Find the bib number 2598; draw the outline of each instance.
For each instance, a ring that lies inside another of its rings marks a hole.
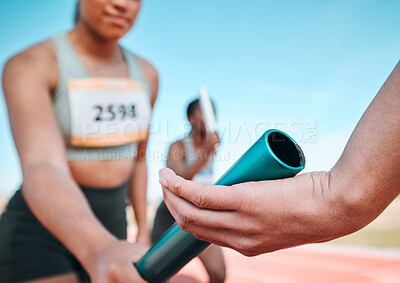
[[[134,142],[142,139],[147,136],[150,117],[150,103],[149,98],[139,83],[123,79],[88,78],[69,81],[69,97],[71,124],[71,136],[70,143],[75,146],[84,147],[92,147],[115,146]]]

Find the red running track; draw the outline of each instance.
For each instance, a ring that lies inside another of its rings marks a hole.
[[[250,283],[269,282],[290,283],[294,282],[305,283],[322,282],[326,283],[335,282],[344,282],[348,283],[352,282],[373,283],[371,282],[394,283],[400,282],[400,252],[395,252],[390,254],[363,249],[357,249],[320,245],[309,247],[302,247],[285,250],[250,258],[244,256],[230,249],[224,249],[224,253],[227,265],[227,283]],[[186,266],[173,278],[172,283],[192,283],[207,282],[208,278],[203,267],[198,259],[194,259]]]

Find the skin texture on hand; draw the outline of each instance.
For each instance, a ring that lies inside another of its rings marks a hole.
[[[400,175],[398,171],[400,163],[400,70],[399,63],[393,71],[365,112],[350,138],[342,155],[336,165],[328,172],[313,172],[281,180],[244,183],[232,186],[202,186],[177,176],[170,169],[162,169],[160,173],[160,182],[163,187],[164,199],[166,204],[182,230],[190,232],[199,239],[223,246],[227,246],[249,256],[309,243],[328,241],[354,232],[364,227],[378,216],[400,192]]]
[[[319,227],[327,231],[336,227],[326,227],[331,217],[322,222],[312,216],[318,211],[323,213],[322,198],[322,192],[309,190],[304,193],[303,186],[310,186],[312,182],[311,175],[307,174],[286,180],[256,182],[252,182],[231,186],[204,186],[184,179],[176,175],[169,169],[162,169],[160,173],[160,182],[163,186],[164,200],[171,213],[182,230],[192,233],[196,238],[222,246],[230,247],[246,255],[250,256],[320,240],[309,227]],[[327,176],[327,172],[319,172],[312,177],[315,181],[322,182]]]

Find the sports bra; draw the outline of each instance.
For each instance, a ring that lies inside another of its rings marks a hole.
[[[52,38],[57,58],[60,77],[57,87],[53,94],[53,106],[56,117],[66,143],[67,160],[99,160],[132,159],[137,155],[137,143],[147,136],[151,110],[149,87],[137,57],[121,46],[128,70],[128,78],[113,78],[91,77],[80,60],[69,39],[67,33],[63,33]]]

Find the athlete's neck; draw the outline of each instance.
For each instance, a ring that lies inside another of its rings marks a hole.
[[[117,40],[106,40],[94,32],[88,25],[84,23],[80,20],[69,34],[70,39],[74,46],[78,51],[82,53],[86,56],[91,57],[102,60],[109,60],[114,58],[120,55],[120,51]]]

